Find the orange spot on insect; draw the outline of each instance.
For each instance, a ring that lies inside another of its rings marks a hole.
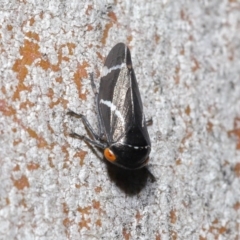
[[[112,162],[116,160],[116,157],[114,153],[108,148],[107,147],[104,151],[104,155],[107,160]]]

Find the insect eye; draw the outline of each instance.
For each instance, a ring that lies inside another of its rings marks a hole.
[[[112,162],[116,160],[116,157],[114,153],[108,148],[107,147],[104,151],[104,155],[107,160]]]

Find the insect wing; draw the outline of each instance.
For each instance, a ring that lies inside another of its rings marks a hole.
[[[127,125],[132,113],[132,103],[128,104],[128,101],[131,100],[131,87],[130,76],[127,68],[126,61],[126,53],[127,49],[125,44],[119,43],[114,46],[107,56],[102,73],[99,90],[98,101],[99,107],[99,111],[106,136],[109,142],[113,142],[120,138],[124,133]]]
[[[131,145],[136,146],[151,146],[149,135],[147,129],[144,113],[143,115],[143,109],[142,102],[138,86],[135,75],[134,71],[132,68],[131,75],[131,87],[132,101],[133,109],[131,123],[130,128],[126,137],[125,141]]]
[[[109,143],[116,142],[125,135],[128,144],[135,143],[140,146],[144,144],[150,145],[150,142],[144,118],[142,103],[136,79],[132,65],[130,52],[124,43],[119,43],[113,47],[106,59],[100,84],[98,99],[99,111],[106,136]]]

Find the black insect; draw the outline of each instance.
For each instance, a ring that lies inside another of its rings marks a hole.
[[[124,169],[131,170],[136,170],[145,167],[148,162],[151,149],[151,144],[147,128],[147,126],[152,120],[146,121],[143,112],[143,108],[140,94],[134,71],[132,65],[130,52],[127,46],[123,43],[119,43],[113,47],[107,57],[104,65],[100,82],[99,92],[98,93],[93,79],[93,75],[91,73],[91,82],[92,88],[95,94],[98,122],[98,133],[95,132],[85,117],[72,111],[67,112],[69,115],[81,118],[85,126],[89,131],[91,135],[91,139],[85,136],[81,136],[73,132],[71,136],[85,141],[99,148],[103,149],[105,158],[113,164]],[[152,180],[154,180],[154,176],[147,170]]]

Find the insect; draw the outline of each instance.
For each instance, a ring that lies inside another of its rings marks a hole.
[[[128,47],[123,43],[118,43],[112,48],[107,57],[104,65],[100,82],[99,92],[97,92],[92,73],[91,76],[91,85],[95,96],[98,124],[98,133],[95,132],[84,115],[76,113],[70,110],[67,114],[76,117],[81,118],[83,123],[91,135],[91,139],[85,136],[78,135],[77,133],[70,133],[71,136],[85,141],[103,150],[105,159],[119,167],[130,170],[134,170],[142,168],[146,166],[148,162],[151,149],[151,143],[147,129],[147,125],[151,123],[151,120],[146,121],[143,112],[142,102],[138,86],[132,65],[130,52]],[[149,172],[153,181],[155,177]]]

